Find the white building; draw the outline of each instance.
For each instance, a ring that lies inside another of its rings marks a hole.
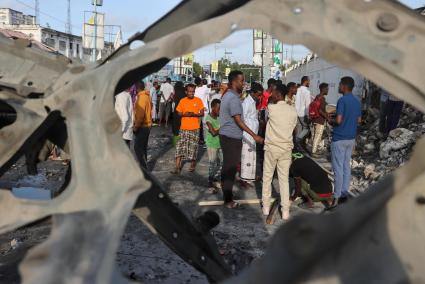
[[[0,25],[34,25],[36,24],[36,20],[35,16],[29,15],[25,15],[21,12],[12,9],[6,8],[0,8]]]
[[[80,36],[69,34],[45,27],[36,24],[36,20],[34,16],[28,15],[24,15],[23,13],[7,8],[0,8],[0,28],[8,29],[21,32],[29,36],[35,40],[43,43],[53,48],[63,55],[69,58],[77,58],[86,62],[90,61],[91,51],[92,50],[83,48],[82,41],[82,37]],[[114,50],[113,43],[105,42],[105,46],[101,53],[103,58],[109,54]]]
[[[361,98],[365,90],[366,83],[366,79],[360,75],[350,70],[339,67],[324,60],[316,55],[310,54],[299,62],[289,67],[286,71],[283,79],[284,83],[294,82],[300,85],[302,76],[308,76],[310,80],[310,91],[315,95],[320,94],[319,85],[322,83],[329,83],[329,92],[326,101],[331,104],[336,104],[337,100],[342,95],[338,93],[339,82],[342,77],[347,76],[351,76],[355,81],[355,87],[353,90],[353,94]]]

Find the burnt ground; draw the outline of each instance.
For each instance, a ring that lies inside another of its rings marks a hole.
[[[199,207],[198,202],[202,200],[221,200],[221,194],[215,195],[208,192],[207,183],[208,162],[205,150],[201,150],[199,162],[195,173],[188,173],[188,165],[185,166],[180,176],[175,176],[170,173],[174,165],[174,149],[171,143],[171,131],[163,128],[153,127],[151,134],[148,154],[149,166],[154,174],[163,184],[171,197],[189,218],[197,217],[207,210],[212,210],[218,213],[220,217],[220,224],[212,230],[220,250],[227,263],[231,266],[234,273],[238,273],[254,259],[261,257],[266,247],[267,242],[271,235],[283,223],[280,219],[273,225],[265,225],[265,219],[258,204],[250,205],[244,205],[243,209],[232,210],[219,206]],[[117,263],[123,274],[129,278],[148,283],[208,283],[204,276],[182,260],[163,244],[159,238],[150,232],[133,214],[129,219],[119,248],[117,252]],[[17,271],[17,265],[31,247],[40,243],[46,239],[50,231],[50,223],[48,219],[43,221],[0,236],[0,283],[20,283]],[[4,175],[0,179],[0,188],[21,187],[40,187],[48,190],[57,191],[63,183],[66,167],[59,161],[47,161],[39,164],[39,175],[31,177],[27,175],[22,159]],[[236,199],[255,199],[260,197],[260,183],[254,188],[245,189],[235,186]],[[323,208],[319,205],[312,210],[306,210],[294,205],[291,209],[292,216],[304,213],[320,212]]]

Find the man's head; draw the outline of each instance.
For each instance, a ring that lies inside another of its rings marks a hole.
[[[198,77],[196,77],[194,81],[195,85],[198,86],[202,86],[202,79]]]
[[[213,81],[212,84],[212,89],[216,91],[217,92],[219,91],[220,87],[220,85],[218,81]]]
[[[202,79],[202,83],[203,85],[207,85],[208,84],[208,80],[206,79]]]
[[[229,84],[229,88],[239,93],[240,94],[242,93],[245,80],[244,79],[244,75],[242,71],[236,70],[234,70],[229,73],[228,78]]]
[[[303,76],[301,79],[301,85],[307,87],[311,86],[310,85],[310,80],[308,76]]]
[[[268,90],[272,90],[273,86],[277,85],[276,84],[276,80],[272,78],[270,78],[269,80],[268,78],[267,84]]]
[[[211,112],[213,115],[217,115],[217,117],[220,111],[220,107],[221,101],[218,99],[214,99],[211,103]]]
[[[278,103],[276,102],[280,101],[284,100],[286,95],[288,91],[287,87],[283,84],[279,84],[274,87],[272,91],[272,96],[271,96],[273,104],[274,103]]]
[[[167,83],[171,83],[171,78],[167,77],[166,80]]]
[[[297,88],[298,88],[296,83],[294,82],[290,82],[287,84],[288,94],[293,95],[295,95],[297,92]]]
[[[137,92],[143,91],[145,88],[145,83],[143,81],[139,81],[135,83]]]
[[[264,89],[262,85],[260,83],[254,82],[251,87],[251,95],[254,99],[257,103],[258,102],[260,98],[263,94]]]
[[[319,86],[320,94],[326,96],[328,94],[329,88],[328,84],[326,83],[321,83]]]
[[[354,87],[354,85],[355,83],[353,78],[349,76],[347,76],[342,78],[341,79],[339,85],[339,93],[344,94],[351,93]]]
[[[156,89],[160,88],[159,87],[159,85],[158,81],[154,81],[153,83],[153,87]]]
[[[187,84],[185,88],[185,90],[187,98],[192,99],[194,98],[195,90],[196,86],[193,84]]]

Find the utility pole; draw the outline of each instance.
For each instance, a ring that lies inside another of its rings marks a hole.
[[[264,84],[263,79],[264,81],[264,34],[262,30],[261,35],[261,71],[260,78],[261,76],[260,81],[263,85]]]
[[[68,4],[67,11],[67,18],[66,29],[66,33],[71,34],[72,34],[71,16],[71,0],[67,0]]]
[[[40,23],[39,16],[40,18],[39,7],[39,0],[35,0],[35,13],[36,21],[36,25],[39,25]]]

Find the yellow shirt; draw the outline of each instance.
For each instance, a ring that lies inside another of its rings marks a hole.
[[[137,96],[137,98],[134,109],[134,127],[135,129],[143,127],[151,127],[152,125],[152,117],[151,113],[152,109],[152,106],[149,94],[145,89],[144,91],[140,91]]]

